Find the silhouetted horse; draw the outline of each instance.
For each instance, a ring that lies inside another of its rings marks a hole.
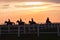
[[[31,24],[36,24],[36,22],[29,21],[30,24],[33,25]]]
[[[17,20],[18,25],[24,25],[25,23],[21,21]]]
[[[36,24],[37,23],[33,21],[33,17],[30,22],[29,20],[30,25],[31,24],[32,26],[32,24]]]
[[[12,22],[9,22],[5,21],[6,25],[14,25],[16,23]]]

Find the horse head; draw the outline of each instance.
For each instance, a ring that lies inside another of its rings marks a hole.
[[[6,20],[5,23],[8,23]]]

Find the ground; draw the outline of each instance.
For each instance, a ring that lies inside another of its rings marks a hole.
[[[5,34],[3,35],[4,34],[0,35],[0,40],[60,40],[60,37],[57,36],[57,34],[40,34],[38,38],[36,34],[21,34],[19,38],[17,35],[18,34]]]

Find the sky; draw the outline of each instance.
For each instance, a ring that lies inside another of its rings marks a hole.
[[[0,24],[4,24],[4,20],[5,21],[9,19],[11,19],[11,21],[16,23],[16,21],[20,19],[21,17],[23,21],[27,23],[28,23],[29,19],[30,21],[32,17],[34,20],[35,21],[38,23],[45,23],[45,22],[47,18],[48,17],[49,17],[51,22],[53,23],[58,22],[56,23],[60,22],[60,0],[0,0]]]

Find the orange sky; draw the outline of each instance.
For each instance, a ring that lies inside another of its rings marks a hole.
[[[17,2],[11,3],[13,2],[9,3],[0,3],[0,24],[3,24],[5,20],[10,19],[12,20],[10,21],[16,22],[16,21],[20,19],[18,18],[23,18],[21,19],[27,23],[28,23],[28,22],[31,18],[35,18],[33,19],[38,23],[44,23],[47,17],[51,18],[50,19],[50,21],[55,22],[60,22],[60,17],[59,19],[60,15],[60,4],[58,3],[59,4],[47,2]]]

